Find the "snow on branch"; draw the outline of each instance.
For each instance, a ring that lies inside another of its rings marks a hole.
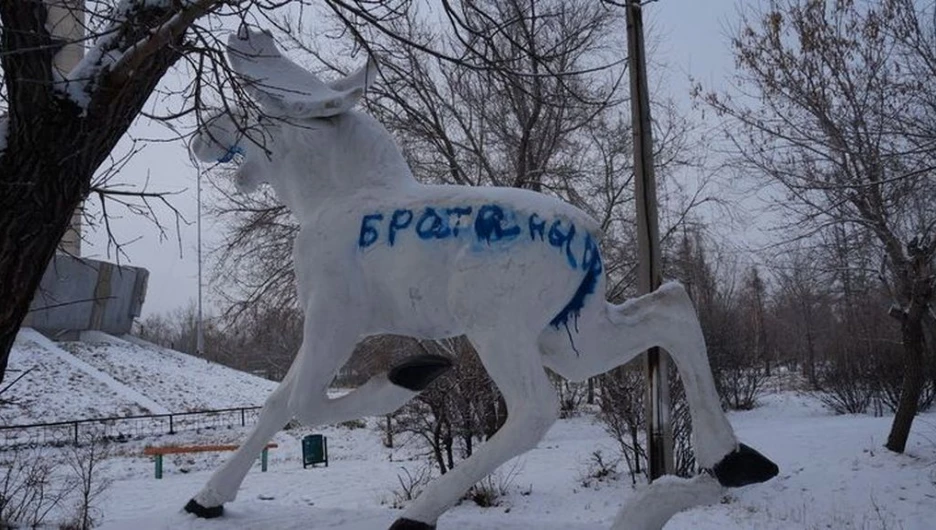
[[[113,73],[119,79],[125,79],[141,64],[145,61],[160,48],[182,35],[194,21],[222,4],[222,0],[187,0],[182,2],[175,2],[173,4],[183,6],[159,26],[150,31],[150,35],[139,40],[126,49],[121,57],[113,68]]]
[[[100,34],[96,43],[57,87],[83,109],[87,109],[95,92],[105,76],[109,74],[112,82],[122,84],[146,61],[155,53],[183,34],[195,20],[222,4],[223,0],[122,0],[115,10],[110,24]],[[135,32],[133,26],[142,25],[154,18],[163,22],[145,31],[143,36],[131,41]]]

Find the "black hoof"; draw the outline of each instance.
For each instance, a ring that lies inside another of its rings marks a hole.
[[[435,530],[436,526],[404,518],[400,518],[395,521],[389,530]]]
[[[436,355],[424,354],[409,358],[391,369],[388,374],[388,379],[394,384],[412,391],[420,392],[426,388],[433,380],[452,367],[452,362],[446,357]]]
[[[764,482],[776,476],[780,470],[776,464],[752,448],[742,443],[737,450],[727,455],[713,468],[712,472],[723,487],[741,487],[746,485]]]
[[[205,507],[201,505],[193,499],[192,499],[185,505],[184,510],[189,513],[193,514],[200,518],[208,519],[220,517],[223,513],[224,510],[223,505],[212,507]]]

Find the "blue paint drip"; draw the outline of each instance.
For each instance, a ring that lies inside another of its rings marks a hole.
[[[217,163],[226,163],[231,161],[236,154],[244,155],[245,153],[244,149],[238,145],[230,146],[224,155],[217,159]]]
[[[578,321],[581,311],[584,307],[586,298],[595,291],[602,269],[602,265],[598,248],[590,235],[586,235],[585,244],[582,260],[582,269],[586,271],[583,280],[570,300],[562,310],[551,320],[550,324],[557,329],[561,326],[565,327],[571,344],[574,351],[579,354],[574,342],[569,324],[571,318],[576,332],[578,334]]]

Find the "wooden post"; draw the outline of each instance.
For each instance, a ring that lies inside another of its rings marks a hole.
[[[631,106],[633,123],[634,161],[639,261],[638,274],[638,284],[639,294],[646,294],[658,288],[661,282],[661,254],[659,243],[656,190],[654,171],[651,123],[641,5],[638,0],[627,0],[626,17],[628,40],[628,66],[630,70]],[[651,481],[673,471],[673,441],[669,407],[669,395],[666,354],[657,348],[653,348],[646,353],[647,387],[646,399],[648,435],[648,468]]]

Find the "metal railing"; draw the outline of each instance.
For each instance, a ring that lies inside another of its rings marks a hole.
[[[23,425],[0,426],[0,450],[25,445],[56,445],[79,444],[84,437],[91,436],[119,441],[161,434],[172,434],[183,431],[247,425],[254,422],[259,415],[260,406],[244,407],[162,414],[99,418]]]

